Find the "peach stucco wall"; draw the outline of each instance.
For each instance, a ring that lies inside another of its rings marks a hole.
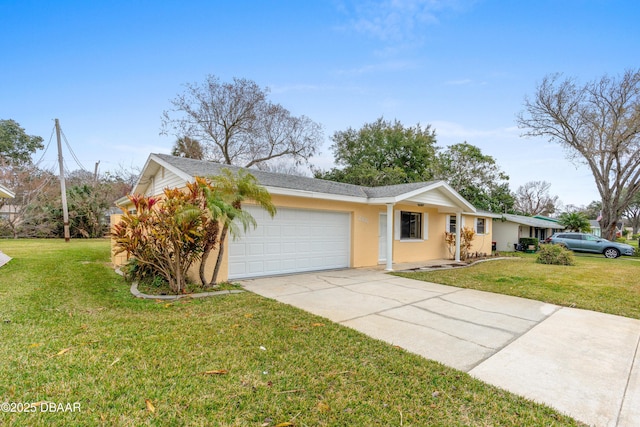
[[[387,210],[385,205],[370,205],[352,202],[332,201],[314,198],[273,195],[272,200],[277,207],[297,208],[346,212],[350,214],[351,222],[351,237],[350,266],[355,268],[359,267],[376,266],[379,262],[379,231],[380,214],[386,214]],[[433,259],[445,259],[450,257],[444,238],[447,214],[439,212],[436,208],[420,207],[413,204],[398,204],[394,206],[394,211],[402,211],[421,212],[425,214],[424,239],[407,241],[396,239],[397,235],[393,232],[393,259],[394,263],[409,262],[416,262]],[[472,252],[491,253],[491,231],[492,221],[486,219],[487,233],[483,235],[477,235],[473,243]],[[219,275],[219,280],[226,280],[228,276],[227,256],[224,256]],[[115,257],[112,250],[112,261],[116,266],[126,262],[126,254],[121,254]],[[212,253],[206,269],[208,278],[212,272],[217,254]],[[475,224],[475,216],[465,216],[465,226]],[[189,273],[192,279],[197,280],[197,266]],[[120,218],[115,214],[112,218],[112,224]],[[394,228],[397,221],[394,214]],[[227,246],[224,253],[228,253]]]

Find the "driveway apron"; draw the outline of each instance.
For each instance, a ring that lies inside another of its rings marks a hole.
[[[590,425],[620,427],[640,426],[640,320],[563,307],[526,299],[423,282],[389,275],[378,270],[349,269],[245,280],[241,282],[245,289],[316,314],[412,352],[468,373],[486,382],[550,406]]]

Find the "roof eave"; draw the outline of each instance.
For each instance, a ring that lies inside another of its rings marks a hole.
[[[139,191],[145,179],[150,179],[155,173],[157,171],[150,167],[153,163],[174,173],[183,179],[188,183],[196,178],[160,158],[154,154],[150,154],[145,164],[142,169],[143,172],[141,173],[132,189],[132,194],[143,194]]]
[[[367,199],[363,197],[350,196],[318,192],[285,188],[281,187],[265,186],[265,189],[272,195],[300,197],[312,198],[317,199],[335,201],[351,202],[364,204],[367,203]]]
[[[0,186],[0,198],[15,198],[15,193],[10,190],[7,188],[1,185]]]

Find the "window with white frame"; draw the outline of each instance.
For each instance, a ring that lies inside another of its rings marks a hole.
[[[422,220],[422,213],[416,212],[401,211],[400,216],[400,239],[423,239]]]
[[[476,233],[479,234],[487,234],[487,227],[486,219],[484,218],[476,218]]]
[[[447,230],[449,233],[453,233],[455,234],[457,229],[456,224],[456,216],[454,215],[450,215],[448,216],[447,225]]]

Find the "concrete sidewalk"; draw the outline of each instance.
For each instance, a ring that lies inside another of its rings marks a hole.
[[[470,374],[486,382],[551,406],[589,425],[628,427],[640,425],[640,320],[563,307],[520,298],[423,282],[392,276],[380,271],[364,269],[351,269],[247,280],[241,282],[247,290],[300,308]]]

